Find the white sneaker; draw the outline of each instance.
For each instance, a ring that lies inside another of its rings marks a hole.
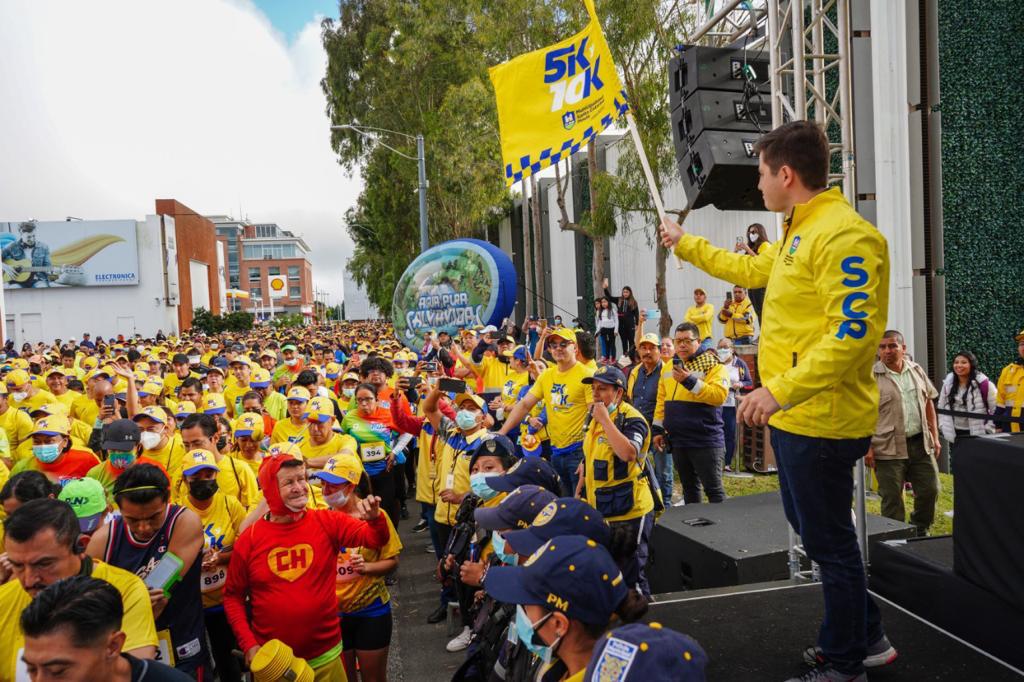
[[[679,499],[673,502],[672,502],[671,506],[674,507],[681,507],[686,505],[685,501],[683,498],[679,498]]]
[[[467,626],[465,626],[460,634],[446,644],[446,650],[449,652],[456,652],[461,651],[467,648],[471,642],[472,638],[472,630]]]

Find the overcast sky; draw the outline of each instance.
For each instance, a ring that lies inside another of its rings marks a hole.
[[[174,198],[200,213],[241,215],[255,222],[274,222],[303,236],[311,248],[315,287],[329,291],[332,304],[341,302],[342,272],[353,245],[341,227],[343,214],[359,194],[359,179],[346,177],[329,145],[329,125],[319,84],[327,61],[319,39],[319,18],[335,4],[321,0],[180,0],[167,3],[147,0],[3,0],[0,4],[0,150],[0,221],[27,219],[60,220],[69,215],[89,219],[140,219],[154,212],[155,198]]]

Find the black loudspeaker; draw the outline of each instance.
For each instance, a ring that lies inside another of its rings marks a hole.
[[[698,136],[705,130],[736,131],[758,134],[771,130],[771,111],[767,100],[763,98],[745,98],[742,92],[699,90],[686,100],[682,106],[672,111],[671,120],[673,139],[677,150],[684,149],[694,144]]]
[[[676,147],[678,168],[689,205],[693,208],[699,208],[710,204],[721,210],[741,210],[764,211],[763,197],[758,189],[758,158],[754,151],[754,145],[760,135],[755,132],[706,130],[687,148]]]
[[[1024,613],[1024,516],[1024,507],[1020,500],[1020,483],[1024,478],[1024,433],[1009,436],[966,438],[956,443],[953,472],[956,477],[956,494],[954,498],[955,523],[953,528],[955,573],[975,585],[1001,598],[1018,610]]]
[[[685,590],[718,587],[788,579],[788,533],[779,493],[773,492],[729,499],[719,504],[699,504],[671,508],[664,513],[655,527],[650,543],[650,559],[646,572],[653,594],[663,594]],[[913,526],[870,514],[866,522],[871,541],[910,538],[916,533]]]
[[[682,53],[671,59],[669,65],[669,83],[670,111],[675,110],[694,92],[700,89],[720,90],[742,92],[748,79],[764,94],[768,95],[769,63],[767,56],[755,58],[749,53],[745,56],[742,49],[732,48],[718,48],[699,46],[685,46]],[[744,67],[748,72],[744,77]]]

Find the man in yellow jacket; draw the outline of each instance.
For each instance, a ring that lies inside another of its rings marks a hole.
[[[682,227],[665,217],[660,230],[664,246],[714,276],[748,287],[767,287],[758,363],[763,385],[744,399],[736,416],[750,426],[770,425],[784,509],[811,559],[820,564],[827,614],[819,634],[816,668],[801,679],[828,682],[865,681],[864,668],[888,664],[897,655],[883,632],[879,610],[866,591],[865,574],[851,515],[854,463],[866,454],[878,415],[878,389],[871,373],[875,352],[886,326],[889,284],[888,246],[884,237],[852,208],[837,188],[827,188],[829,153],[826,136],[814,122],[792,121],[761,137],[754,149],[759,155],[759,186],[767,209],[785,213],[785,237],[754,258],[713,247],[704,239],[684,234]]]
[[[995,415],[1019,418],[1024,407],[1024,329],[1015,336],[1018,350],[1018,358],[1004,368],[1000,374],[997,384],[998,388]],[[1018,423],[1004,423],[999,425],[1002,431],[1016,433],[1020,431],[1022,426]]]

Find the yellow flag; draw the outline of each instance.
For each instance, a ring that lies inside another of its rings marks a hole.
[[[502,152],[506,183],[510,185],[572,154],[625,113],[628,107],[611,55],[591,0],[584,0],[590,19],[586,28],[572,37],[545,48],[524,54],[490,69],[489,74],[496,93]]]

